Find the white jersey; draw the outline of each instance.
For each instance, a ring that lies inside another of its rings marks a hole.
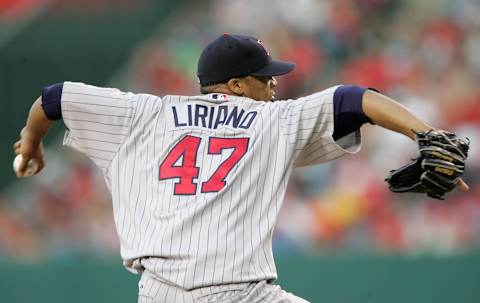
[[[139,263],[165,282],[187,289],[220,284],[276,279],[277,275],[272,252],[272,234],[293,167],[322,163],[359,150],[360,132],[354,132],[335,142],[332,137],[333,129],[333,96],[336,86],[300,99],[274,102],[259,102],[246,98],[220,94],[193,96],[166,96],[161,98],[153,95],[124,93],[116,89],[100,88],[79,83],[65,82],[61,100],[63,119],[67,128],[64,143],[86,154],[101,168],[112,196],[115,223],[121,244],[121,255],[128,269],[135,271]]]

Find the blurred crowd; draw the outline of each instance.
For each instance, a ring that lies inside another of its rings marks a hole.
[[[480,249],[480,86],[480,3],[475,0],[452,1],[444,0],[349,0],[327,1],[306,0],[292,1],[280,0],[273,2],[258,0],[213,0],[188,4],[159,29],[156,34],[139,46],[111,84],[124,90],[157,94],[199,94],[195,75],[197,58],[204,45],[223,32],[246,33],[261,38],[274,57],[295,62],[298,66],[292,74],[278,78],[277,98],[295,98],[338,84],[356,84],[372,87],[402,103],[432,125],[471,138],[471,147],[465,178],[471,189],[466,193],[456,191],[448,195],[448,201],[443,202],[427,198],[422,195],[390,193],[384,180],[389,170],[405,164],[416,155],[416,146],[409,139],[374,126],[362,127],[362,152],[321,166],[297,169],[292,178],[278,222],[274,242],[277,253],[308,252],[320,253],[345,252],[412,254],[453,254]],[[0,208],[0,258],[40,259],[60,256],[66,258],[79,255],[118,255],[118,244],[114,229],[109,196],[97,171],[86,158],[55,148],[48,163],[50,168],[42,176],[27,181],[33,190],[25,193],[23,185],[15,184],[1,197]]]

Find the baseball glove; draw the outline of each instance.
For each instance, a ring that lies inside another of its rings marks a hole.
[[[419,153],[418,157],[412,160],[413,162],[407,165],[391,171],[389,176],[385,180],[389,185],[389,189],[393,192],[408,192],[425,193],[430,197],[443,200],[446,193],[452,191],[456,186],[465,169],[465,161],[467,157],[470,141],[467,139],[458,138],[455,134],[443,131],[437,131],[431,130],[424,132],[416,132],[416,139],[419,149]]]

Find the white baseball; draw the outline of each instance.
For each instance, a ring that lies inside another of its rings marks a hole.
[[[19,177],[28,177],[33,176],[33,175],[37,168],[37,163],[32,159],[30,159],[27,165],[27,167],[24,174]],[[16,173],[18,171],[20,164],[21,163],[23,159],[22,155],[17,155],[14,160],[13,163],[13,169],[15,172]]]

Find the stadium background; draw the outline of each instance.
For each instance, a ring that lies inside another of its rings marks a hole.
[[[326,165],[295,171],[276,230],[274,245],[281,286],[314,302],[480,302],[480,123],[480,3],[475,0],[350,0],[328,1],[304,0],[291,1],[231,0],[192,1],[114,0],[0,0],[0,89],[1,93],[0,208],[0,302],[30,302],[36,300],[48,302],[136,302],[136,278],[122,268],[113,223],[110,199],[101,177],[87,158],[61,146],[63,126],[59,122],[48,135],[46,147],[46,169],[37,178],[16,180],[10,167],[13,156],[11,147],[24,123],[28,109],[44,85],[69,80],[156,94],[198,94],[198,85],[194,76],[198,55],[206,43],[223,32],[244,33],[262,37],[274,57],[298,63],[295,72],[279,79],[279,98],[297,97],[339,83],[353,83],[373,87],[403,103],[436,127],[454,131],[473,140],[465,178],[472,188],[469,193],[453,192],[446,203],[430,200],[418,195],[392,195],[382,180],[389,170],[405,163],[415,155],[416,146],[407,139],[372,126],[363,127],[364,142],[361,153]]]

